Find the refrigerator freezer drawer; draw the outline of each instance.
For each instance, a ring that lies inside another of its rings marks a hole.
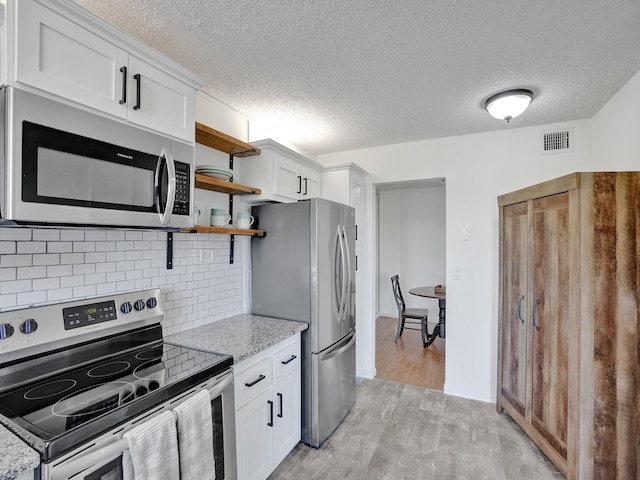
[[[303,442],[318,448],[326,440],[342,421],[354,404],[356,387],[355,368],[355,330],[349,334],[330,348],[319,353],[310,355],[311,371],[311,402],[307,401],[303,408],[308,411],[302,413],[307,416],[303,422]]]

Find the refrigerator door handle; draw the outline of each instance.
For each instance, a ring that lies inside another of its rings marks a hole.
[[[338,312],[338,323],[342,323],[344,322],[343,318],[346,311],[347,303],[347,297],[346,292],[348,286],[345,277],[347,274],[347,263],[348,261],[345,254],[345,243],[343,235],[341,231],[341,226],[339,224],[337,229],[340,252],[340,261],[341,271],[340,298]],[[339,274],[336,271],[336,276]]]
[[[355,342],[355,332],[352,332],[346,344],[334,350],[325,353],[320,355],[319,359],[321,362],[328,360],[337,356],[343,353],[351,347]]]
[[[340,275],[340,267],[342,258],[338,255],[342,253],[342,247],[340,235],[340,230],[338,225],[336,232],[335,251],[334,266],[335,270],[334,279],[334,294],[336,305],[337,310],[338,322],[339,323],[341,318],[342,312],[342,286],[340,283],[341,280]]]
[[[342,227],[343,234],[343,238],[344,246],[346,254],[346,264],[344,290],[345,305],[344,308],[345,318],[350,314],[350,307],[349,309],[351,298],[350,299],[351,283],[352,280],[351,275],[351,258],[347,239],[347,235],[346,230],[344,224]]]

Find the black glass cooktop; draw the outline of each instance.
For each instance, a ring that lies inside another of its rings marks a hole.
[[[43,460],[57,455],[119,424],[220,373],[233,364],[232,357],[200,351],[157,341],[122,353],[112,351],[122,346],[123,338],[116,338],[70,352],[58,352],[34,362],[40,366],[34,370],[55,369],[62,370],[0,394],[0,413],[44,442]],[[102,352],[100,361],[84,362],[81,367],[73,368],[74,360],[85,358],[90,350]]]

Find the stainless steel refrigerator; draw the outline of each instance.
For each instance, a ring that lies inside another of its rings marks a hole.
[[[252,264],[251,279],[253,314],[306,322],[310,327],[302,334],[302,441],[318,448],[337,427],[353,405],[355,398],[355,214],[353,207],[321,199],[310,199],[295,203],[262,205],[252,208],[252,213],[261,228],[267,232],[265,237],[251,239]]]

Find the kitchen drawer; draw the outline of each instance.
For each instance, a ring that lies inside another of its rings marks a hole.
[[[265,388],[270,388],[273,380],[272,360],[271,356],[265,356],[257,360],[245,368],[236,369],[235,376],[235,397],[236,407],[242,405]]]
[[[286,345],[273,354],[273,358],[274,380],[277,380],[288,373],[300,368],[301,356],[300,343],[297,336],[293,336],[292,339],[285,341]]]

